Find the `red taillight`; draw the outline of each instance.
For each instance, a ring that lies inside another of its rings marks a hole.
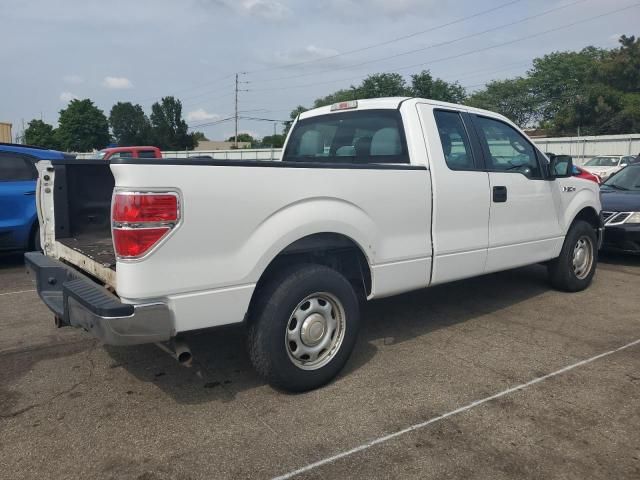
[[[138,258],[144,255],[156,245],[175,228],[180,218],[178,195],[173,193],[147,193],[117,192],[114,196],[112,210],[112,225],[114,248],[118,257],[125,258]]]
[[[178,205],[177,196],[173,194],[151,194],[147,193],[141,194],[134,193],[128,194],[117,193],[114,199],[112,219],[116,222],[127,222],[131,223],[146,222],[166,222],[178,220]]]
[[[114,228],[113,235],[115,250],[119,256],[133,258],[138,257],[144,254],[166,234],[170,231],[170,227],[160,227],[158,228],[146,228],[128,229]]]

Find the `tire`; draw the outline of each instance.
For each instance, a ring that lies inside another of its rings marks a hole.
[[[559,290],[570,292],[577,292],[586,289],[591,283],[595,273],[598,257],[596,232],[588,222],[577,220],[570,228],[565,240],[559,257],[551,261],[548,266],[549,279],[552,286]],[[583,253],[578,253],[579,249]]]
[[[40,229],[38,225],[34,230],[33,237],[30,247],[31,247],[31,251],[36,251],[41,252],[42,248],[40,238]]]
[[[248,349],[251,360],[257,372],[273,387],[291,392],[301,392],[315,389],[331,381],[345,365],[356,342],[359,326],[359,303],[353,287],[345,277],[336,271],[323,265],[303,264],[285,270],[271,278],[261,289],[251,309],[248,332]]]

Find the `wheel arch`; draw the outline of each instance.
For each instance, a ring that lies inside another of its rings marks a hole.
[[[361,245],[350,237],[342,233],[332,232],[320,232],[304,236],[292,242],[281,250],[268,264],[260,276],[252,296],[249,311],[262,287],[279,272],[293,265],[305,263],[325,265],[343,274],[350,282],[361,298],[365,298],[372,293],[373,272],[367,256]]]
[[[581,220],[585,221],[591,225],[597,230],[600,226],[600,216],[594,207],[590,206],[586,206],[581,209],[574,217],[571,225],[575,224],[576,221]]]

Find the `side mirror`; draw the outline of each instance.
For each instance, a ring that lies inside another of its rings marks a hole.
[[[623,163],[619,165],[623,168],[627,166],[627,163]]]
[[[574,168],[573,165],[573,161],[571,157],[564,155],[556,156],[550,160],[550,175],[552,179],[559,178],[567,178],[572,176]]]

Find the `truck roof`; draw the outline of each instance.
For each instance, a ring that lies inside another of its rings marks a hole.
[[[158,147],[152,146],[127,146],[123,147],[108,147],[100,150],[100,151],[109,152],[117,152],[128,151],[145,149],[154,150],[158,149]]]
[[[481,114],[501,119],[511,123],[506,117],[494,112],[464,105],[416,97],[381,97],[383,98],[363,99],[354,100],[357,102],[357,107],[343,110],[332,110],[332,105],[324,106],[306,111],[300,114],[299,119],[303,119],[324,114],[337,113],[344,111],[349,111],[373,109],[397,109],[401,103],[408,101],[416,103],[428,103],[438,107],[459,110]]]

